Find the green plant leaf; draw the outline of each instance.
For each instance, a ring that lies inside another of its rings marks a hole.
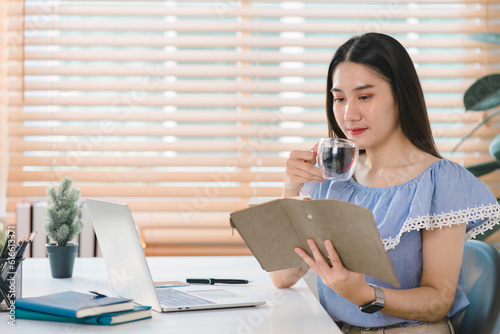
[[[500,134],[494,138],[489,147],[489,151],[492,156],[498,161],[500,162]]]
[[[80,195],[80,190],[72,187],[72,179],[68,177],[64,177],[61,182],[58,188],[50,187],[48,188],[47,193],[50,204],[47,209],[44,227],[46,234],[60,246],[64,246],[74,237],[80,233],[83,227],[83,223],[78,217],[81,211],[80,207],[77,203]]]
[[[476,124],[473,129],[470,130],[466,135],[461,138],[459,142],[455,145],[451,152],[455,152],[461,144],[475,133],[481,126],[485,124],[490,120],[500,114],[500,110],[498,110],[488,116],[481,121]]]
[[[492,172],[498,169],[500,169],[500,161],[495,161],[479,164],[466,167],[467,170],[471,172],[474,176],[479,177]]]
[[[500,33],[479,33],[477,34],[473,34],[467,37],[469,38],[469,39],[481,42],[493,44],[500,44]]]
[[[490,109],[500,105],[500,74],[491,74],[481,78],[468,88],[464,95],[463,99],[466,110],[478,111],[482,111]]]

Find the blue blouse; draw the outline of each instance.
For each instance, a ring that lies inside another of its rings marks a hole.
[[[441,159],[435,162],[421,173],[418,177],[400,185],[383,188],[372,188],[361,185],[352,179],[344,182],[327,181],[320,183],[306,183],[302,190],[302,195],[309,196],[313,199],[337,199],[350,202],[362,206],[371,210],[386,250],[402,289],[416,288],[420,286],[422,271],[422,248],[421,229],[430,230],[465,223],[467,233],[464,239],[469,239],[490,229],[500,222],[500,206],[488,187],[460,165],[445,159]],[[328,287],[318,277],[318,287],[321,304],[335,321],[341,321],[351,325],[362,327],[381,327],[399,323],[418,324],[422,322],[399,318],[379,312],[369,314],[359,311],[358,306],[344,298]],[[461,277],[460,277],[454,301],[447,316],[453,319],[459,316],[469,303],[463,291]],[[365,274],[368,284],[395,289],[395,287],[379,279]]]

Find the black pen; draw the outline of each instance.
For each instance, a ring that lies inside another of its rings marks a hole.
[[[92,294],[94,294],[91,297],[91,299],[95,299],[107,297],[106,295],[99,293],[95,291],[88,291]]]
[[[24,252],[29,240],[28,236],[25,240],[23,240],[22,239],[21,244],[17,250],[15,257],[15,259],[19,259],[23,257]]]
[[[5,261],[0,262],[0,275],[3,271],[3,268],[6,266],[8,257],[9,249],[13,247],[13,245],[10,245],[15,243],[14,237],[15,238],[13,230],[9,230],[5,243],[0,254],[0,259]]]
[[[8,257],[7,256],[8,250],[11,245],[9,245],[13,242],[9,240],[13,238],[14,238],[14,233],[13,231],[9,229],[7,237],[4,245],[0,254],[0,259],[4,259]]]
[[[211,285],[216,284],[248,284],[249,282],[248,280],[242,279],[226,279],[206,278],[187,278],[186,281],[187,283],[202,284],[207,284]]]
[[[37,232],[33,231],[35,232],[30,233],[30,235],[25,239],[23,244],[21,244],[20,248],[17,253],[16,255],[16,259],[22,258],[24,257],[24,253],[26,249],[27,246],[31,245],[37,233]]]

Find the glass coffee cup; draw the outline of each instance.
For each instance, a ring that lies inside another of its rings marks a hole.
[[[355,141],[347,139],[337,138],[325,137],[320,139],[317,151],[317,160],[318,166],[322,172],[323,179],[341,181],[346,181],[350,179],[354,173],[359,155],[359,150],[358,145]]]

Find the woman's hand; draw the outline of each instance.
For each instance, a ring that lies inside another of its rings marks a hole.
[[[296,248],[295,251],[318,275],[322,279],[323,283],[345,298],[358,305],[362,305],[375,300],[376,298],[374,289],[366,283],[364,274],[353,272],[345,268],[342,263],[330,240],[325,240],[325,246],[332,265],[331,267],[325,258],[324,258],[316,244],[312,239],[308,239],[308,244],[313,254],[314,258],[310,257],[305,251],[300,248]]]
[[[315,166],[318,142],[310,151],[299,151],[295,150],[291,152],[289,157],[286,162],[286,166],[284,190],[284,197],[292,196],[296,196],[306,182],[321,182],[325,181],[322,176],[320,169]]]

